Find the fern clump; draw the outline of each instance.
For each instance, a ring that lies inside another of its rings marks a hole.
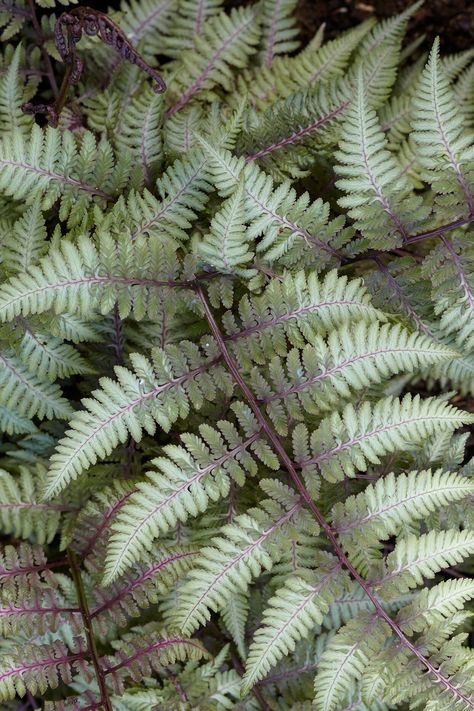
[[[1,8],[0,121],[0,427],[2,434],[0,457],[0,706],[6,710],[42,707],[45,711],[270,710],[362,711],[474,709],[472,627],[474,538],[472,445],[474,381],[474,137],[473,52],[444,57],[436,37],[428,54],[404,40],[407,24],[421,2],[385,22],[368,21],[326,42],[323,26],[307,44],[300,42],[295,0],[261,0],[227,11],[222,0],[125,0],[104,13],[67,2],[13,0]]]

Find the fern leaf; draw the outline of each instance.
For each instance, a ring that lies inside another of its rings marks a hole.
[[[335,184],[347,194],[338,201],[341,207],[348,209],[348,214],[355,220],[355,226],[367,239],[370,246],[379,249],[389,249],[405,241],[410,233],[420,232],[426,214],[421,197],[415,195],[407,177],[400,173],[399,165],[387,148],[387,142],[380,127],[375,111],[369,107],[364,86],[362,72],[358,77],[356,98],[346,112],[339,149],[335,156],[338,164],[334,170],[343,177]]]
[[[260,574],[262,570],[269,570],[272,566],[274,558],[279,555],[275,541],[283,535],[288,525],[301,508],[301,502],[296,500],[283,509],[275,504],[272,508],[273,516],[260,509],[253,511],[254,515],[244,514],[237,517],[232,524],[225,526],[222,530],[222,536],[213,539],[212,546],[203,549],[194,569],[190,572],[190,579],[181,589],[177,608],[174,615],[174,624],[187,634],[206,622],[210,617],[210,610],[219,611],[225,606],[227,600],[236,592],[245,592],[252,578]]]
[[[254,256],[248,244],[250,240],[244,225],[245,216],[243,194],[243,187],[235,191],[234,195],[227,200],[218,212],[214,216],[211,223],[209,232],[204,237],[200,245],[200,252],[203,258],[213,267],[223,273],[234,274],[249,276],[254,270],[244,269],[244,265],[250,261]]]
[[[98,550],[103,565],[103,551],[104,543],[107,539],[110,531],[110,526],[117,511],[131,495],[134,488],[133,481],[116,481],[113,484],[95,492],[81,509],[76,517],[68,519],[62,533],[61,548],[71,547],[81,561],[87,561],[87,565],[90,566],[90,558],[94,558],[94,554]]]
[[[9,435],[24,434],[32,434],[38,431],[34,423],[28,417],[22,416],[2,405],[0,405],[0,427],[2,431]]]
[[[19,348],[19,356],[24,366],[42,380],[54,381],[59,378],[64,378],[74,374],[89,374],[93,372],[84,359],[75,348],[55,338],[51,338],[39,333],[35,333],[27,326]]]
[[[271,68],[276,55],[289,53],[297,49],[299,43],[296,39],[298,31],[293,13],[298,0],[264,0],[261,10],[262,34],[260,56],[262,63]]]
[[[390,42],[394,43],[401,42],[404,38],[408,21],[419,10],[423,3],[423,0],[417,0],[402,12],[379,22],[372,28],[371,32],[364,40],[361,47],[361,54],[375,51],[383,44]]]
[[[73,412],[67,400],[63,397],[59,386],[53,383],[46,383],[27,370],[14,354],[8,351],[0,354],[0,405],[12,410],[21,416],[45,418],[49,419],[58,418],[68,418]]]
[[[93,675],[85,659],[87,653],[84,641],[77,637],[76,649],[70,651],[62,641],[54,641],[50,644],[37,645],[28,643],[17,644],[0,658],[0,701],[6,701],[15,698],[17,694],[22,698],[28,691],[33,695],[42,694],[49,688],[56,689],[61,680],[71,684],[74,673],[80,674],[84,679],[91,681]]]
[[[155,551],[142,563],[134,567],[132,571],[117,583],[111,586],[106,590],[100,587],[94,589],[94,604],[91,609],[91,618],[95,620],[103,635],[107,636],[107,627],[112,624],[127,625],[131,616],[138,616],[141,610],[158,603],[174,584],[187,573],[197,555],[197,552],[180,548]]]
[[[213,401],[218,390],[229,395],[233,388],[229,376],[220,366],[212,368],[212,373],[206,373],[218,357],[215,345],[210,343],[209,355],[204,356],[196,345],[190,342],[181,342],[180,347],[170,346],[165,350],[156,349],[152,354],[153,362],[136,353],[129,356],[135,372],[116,366],[117,382],[105,377],[100,380],[101,388],[93,393],[94,398],[83,401],[87,409],[78,412],[71,421],[65,437],[59,442],[55,453],[52,457],[45,493],[46,499],[54,495],[99,459],[109,455],[118,444],[125,443],[130,433],[135,441],[140,441],[143,431],[153,435],[157,423],[166,431],[177,418],[188,416],[190,401],[196,409],[201,407],[207,399]]]
[[[122,151],[129,151],[134,165],[139,166],[142,174],[144,184],[150,189],[154,185],[160,165],[163,159],[162,130],[163,98],[154,92],[150,85],[145,87],[127,106],[121,121],[120,130],[114,141],[118,149]]]
[[[85,134],[79,151],[72,133],[61,134],[50,127],[44,131],[38,126],[34,124],[29,137],[17,130],[4,135],[0,145],[0,192],[17,200],[31,201],[39,196],[42,196],[42,209],[48,209],[57,199],[61,198],[60,219],[69,219],[68,226],[74,226],[79,218],[95,198],[103,202],[111,200],[118,186],[114,184],[114,178],[120,171],[115,168],[109,145],[104,142],[98,145],[92,134]]]
[[[188,518],[206,510],[209,503],[227,495],[232,480],[243,486],[246,473],[256,476],[258,468],[254,459],[263,456],[255,445],[261,435],[260,429],[251,415],[248,420],[244,439],[234,425],[227,421],[217,422],[218,430],[203,424],[200,428],[200,437],[190,434],[180,435],[184,446],[168,445],[163,450],[165,456],[152,460],[155,470],[147,471],[147,480],[139,484],[137,490],[127,501],[114,521],[105,574],[105,584],[109,583],[141,556],[145,550],[150,549],[153,539],[159,535],[165,534],[179,522],[185,523]],[[278,468],[278,461],[273,461],[274,468]]]
[[[308,637],[315,626],[321,623],[332,601],[340,590],[340,564],[333,559],[318,569],[317,573],[303,578],[298,576],[290,577],[269,601],[268,606],[263,614],[263,626],[258,629],[250,647],[242,689],[243,693],[248,693],[252,686],[268,674],[269,670],[283,657],[294,651],[297,641]]]
[[[245,629],[249,611],[249,593],[235,592],[227,601],[225,606],[221,612],[221,617],[226,629],[230,634],[242,659],[246,659]]]
[[[3,134],[6,131],[16,130],[28,134],[33,122],[32,117],[22,112],[20,108],[21,104],[30,99],[35,91],[37,81],[31,79],[26,83],[22,79],[20,74],[21,66],[24,62],[24,49],[20,43],[14,51],[11,57],[5,57],[7,68],[0,80],[0,130]]]
[[[365,35],[370,31],[374,21],[369,20],[345,32],[319,47],[313,49],[309,46],[287,62],[288,72],[293,82],[293,90],[306,87],[312,86],[320,82],[326,82],[338,76],[342,76],[352,54]]]
[[[318,666],[318,672],[315,678],[315,697],[314,704],[317,711],[335,711],[341,707],[349,692],[353,689],[355,681],[361,678],[368,665],[372,655],[382,647],[389,629],[376,617],[367,613],[363,613],[353,619],[330,640],[322,656]]]
[[[44,547],[40,544],[21,543],[17,546],[7,545],[0,549],[0,582],[6,597],[15,592],[18,584],[18,577],[31,575],[34,576],[40,573],[44,581],[54,587],[54,580],[49,569]]]
[[[259,368],[254,368],[251,374],[254,391],[265,408],[279,434],[285,436],[288,432],[288,420],[302,420],[304,412],[318,414],[332,408],[352,393],[380,382],[397,372],[421,369],[430,360],[434,365],[456,354],[441,345],[434,348],[432,340],[420,334],[412,334],[398,326],[381,325],[374,323],[368,325],[363,321],[330,331],[327,341],[316,336],[311,345],[307,344],[301,351],[295,348],[289,351],[284,366],[280,357],[273,357],[268,366],[269,377]]]
[[[162,300],[169,288],[175,288],[174,277],[178,275],[179,268],[175,250],[143,238],[135,239],[133,244],[127,236],[115,240],[105,232],[100,236],[97,246],[89,237],[81,237],[76,244],[64,240],[60,248],[53,247],[47,256],[34,266],[4,282],[0,288],[0,319],[11,320],[15,317],[43,313],[52,309],[59,314],[66,310],[75,316],[90,317],[96,310],[107,314],[118,304],[120,317],[124,318],[132,313],[138,321],[146,315],[150,318],[157,318],[162,308]]]
[[[350,497],[342,504],[336,504],[333,511],[333,524],[344,544],[357,547],[363,542],[367,546],[397,534],[403,527],[415,520],[423,519],[436,510],[444,508],[451,502],[462,500],[474,491],[474,485],[466,478],[454,473],[445,472],[440,469],[434,472],[428,471],[414,471],[396,476],[392,473],[367,487],[362,493]]]
[[[420,399],[418,395],[414,397],[408,394],[401,400],[391,397],[379,400],[375,405],[365,401],[356,408],[351,404],[347,405],[341,414],[335,413],[323,421],[318,429],[313,432],[310,439],[310,450],[312,454],[308,460],[297,459],[302,469],[312,476],[319,470],[323,477],[333,482],[355,475],[357,471],[366,471],[370,463],[378,465],[385,454],[399,450],[404,451],[415,449],[437,433],[456,428],[473,421],[474,417],[456,409],[442,400],[435,398]],[[295,428],[294,437],[295,442],[305,441],[307,437],[306,427],[299,425]],[[301,451],[301,443],[297,448]]]
[[[201,151],[193,151],[183,160],[177,160],[160,177],[157,183],[157,188],[162,198],[161,202],[146,189],[142,194],[131,192],[127,199],[120,199],[106,216],[100,226],[104,230],[111,229],[116,235],[123,231],[131,232],[133,240],[145,234],[150,237],[159,236],[161,241],[164,237],[176,244],[176,240],[189,240],[188,230],[199,213],[206,205],[211,187],[206,166],[206,160]]]
[[[313,272],[307,275],[302,271],[286,275],[282,280],[273,279],[260,296],[245,295],[239,302],[238,308],[225,313],[222,320],[226,343],[234,352],[239,362],[250,368],[256,363],[264,365],[276,354],[285,357],[288,349],[286,338],[292,346],[303,348],[305,344],[314,340],[320,335],[338,327],[347,321],[362,319],[366,321],[385,320],[385,316],[372,306],[365,287],[360,279],[351,280],[338,276],[336,270],[331,270],[320,280]]]
[[[473,179],[470,163],[474,148],[473,136],[464,126],[463,115],[459,111],[454,93],[440,65],[439,58],[439,38],[433,46],[428,63],[422,75],[414,99],[413,131],[412,136],[417,146],[417,157],[438,196],[437,201],[443,209],[443,218],[448,221],[462,216],[474,214],[474,199],[472,191]],[[439,165],[445,165],[447,170],[440,170]]]
[[[2,246],[4,251],[3,263],[7,272],[22,272],[38,262],[47,250],[47,234],[45,220],[41,208],[41,200],[38,198],[13,225]]]
[[[41,491],[45,476],[45,471],[38,467],[34,473],[25,467],[20,467],[20,472],[18,476],[14,476],[0,469],[0,525],[3,532],[18,538],[28,539],[32,537],[40,544],[50,543],[58,531],[62,512],[70,511],[72,507],[61,503],[40,503]]]
[[[220,12],[222,8],[223,0],[179,0],[178,5],[178,11],[174,14],[169,32],[164,41],[164,52],[169,56],[174,57],[179,59],[183,50],[192,48],[194,43],[194,36],[202,36],[205,28],[205,22]]]
[[[163,35],[167,32],[172,22],[173,16],[177,8],[177,0],[122,0],[120,7],[120,13],[117,18],[118,23],[126,34],[130,42],[134,45],[138,45],[147,60],[152,61],[162,50]]]
[[[423,632],[431,626],[449,618],[463,608],[465,603],[474,597],[474,581],[470,579],[445,580],[432,587],[419,591],[411,603],[403,607],[398,613],[397,622],[406,633],[410,634]]]
[[[248,239],[256,241],[255,247],[258,254],[269,262],[278,260],[283,264],[294,266],[306,258],[315,269],[321,270],[330,260],[340,262],[337,249],[345,239],[349,239],[352,234],[350,230],[343,231],[344,220],[339,218],[329,221],[329,205],[319,199],[310,204],[309,195],[305,193],[299,197],[289,182],[283,182],[275,189],[273,179],[253,163],[247,164],[241,159],[234,158],[231,153],[212,146],[208,141],[200,139],[206,150],[209,157],[209,168],[212,173],[215,184],[221,194],[225,196],[233,194],[239,182],[243,180],[246,222],[249,226],[247,231]]]
[[[232,84],[232,76],[231,67],[242,68],[247,64],[249,58],[256,50],[255,46],[259,38],[259,30],[255,12],[252,8],[234,8],[229,15],[222,13],[208,20],[205,25],[202,36],[195,36],[193,49],[185,50],[180,57],[180,62],[169,84],[169,93],[177,98],[167,111],[169,117],[180,110],[196,97],[218,85],[228,90]]]
[[[159,629],[155,623],[150,623],[137,630],[128,632],[115,645],[117,650],[114,656],[108,656],[101,659],[105,674],[113,679],[114,687],[120,695],[124,689],[124,678],[131,677],[135,682],[140,682],[144,676],[151,676],[152,672],[174,664],[178,661],[199,660],[209,656],[207,651],[198,640],[175,637],[168,637],[166,631]]]
[[[400,540],[396,545],[394,551],[387,556],[386,573],[373,584],[382,596],[404,593],[414,587],[422,584],[425,578],[432,579],[437,572],[448,566],[456,565],[474,552],[474,533],[469,530],[459,531],[450,529],[445,531],[431,531],[418,537],[413,535]]]
[[[5,595],[0,602],[0,629],[3,636],[8,637],[31,633],[32,628],[39,636],[55,632],[64,625],[70,626],[72,631],[77,634],[81,632],[81,624],[80,611],[76,603],[74,590],[69,579],[65,576],[49,575],[46,584],[39,573],[35,576],[23,577],[22,582],[27,584],[23,586],[18,585],[16,591],[10,584],[8,599]],[[16,581],[21,582],[17,575]]]
[[[474,328],[473,324],[474,304],[474,273],[472,269],[472,247],[467,242],[464,234],[456,231],[452,237],[442,236],[441,244],[432,249],[426,257],[422,266],[422,275],[430,278],[432,287],[431,292],[435,312],[439,317],[439,324],[443,333],[449,336],[454,336],[458,344],[469,351],[474,343]]]

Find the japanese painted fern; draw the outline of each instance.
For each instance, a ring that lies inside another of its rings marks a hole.
[[[360,711],[474,709],[472,622],[474,539],[474,470],[469,432],[474,391],[474,110],[472,53],[442,60],[437,39],[425,62],[403,46],[406,25],[419,3],[391,20],[365,23],[326,43],[322,28],[306,47],[299,44],[294,0],[262,0],[225,13],[221,0],[133,0],[111,10],[101,36],[117,53],[89,38],[76,48],[85,72],[72,83],[56,129],[21,111],[21,104],[57,99],[58,50],[51,34],[57,16],[66,8],[70,28],[80,13],[48,1],[2,5],[3,46],[0,73],[0,425],[2,432],[0,463],[0,702],[2,709],[133,711],[201,709]],[[157,69],[169,88],[157,96],[141,67]]]

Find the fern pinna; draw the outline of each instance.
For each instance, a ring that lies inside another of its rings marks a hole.
[[[0,297],[0,528],[0,700],[3,709],[132,711],[202,709],[357,711],[474,709],[472,623],[474,532],[472,463],[469,430],[474,389],[474,254],[471,241],[474,212],[472,51],[442,58],[436,38],[429,53],[404,41],[406,25],[421,3],[384,22],[368,21],[326,42],[323,26],[306,46],[299,42],[294,0],[260,0],[226,12],[222,0],[125,0],[104,15],[62,2],[13,0],[1,6],[2,48],[0,75],[0,215],[2,242]],[[30,113],[55,105],[57,129]],[[154,92],[153,77],[167,85],[164,94]]]

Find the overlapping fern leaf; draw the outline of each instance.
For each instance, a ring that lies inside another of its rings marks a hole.
[[[405,42],[406,25],[421,3],[386,21],[369,20],[326,42],[322,26],[306,46],[299,47],[295,0],[263,0],[227,11],[222,0],[125,0],[110,16],[141,55],[139,60],[116,31],[82,39],[75,51],[85,67],[79,81],[69,86],[57,129],[21,110],[23,102],[48,102],[55,93],[59,54],[52,38],[60,3],[15,1],[0,8],[5,45],[0,54],[0,526],[0,705],[6,709],[41,706],[47,711],[143,711],[151,709],[372,711],[474,709],[472,623],[474,534],[472,442],[474,378],[473,131],[472,50],[441,58],[438,39],[427,59],[418,38]],[[155,94],[143,61],[164,76],[167,92]]]

